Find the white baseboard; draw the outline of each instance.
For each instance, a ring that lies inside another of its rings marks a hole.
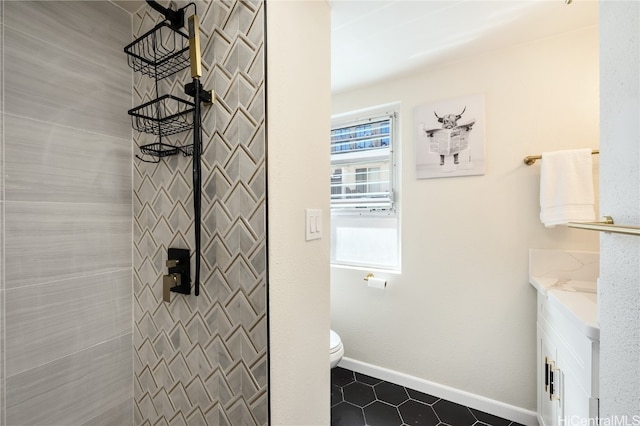
[[[536,412],[528,410],[454,388],[370,364],[345,357],[337,364],[340,367],[407,387],[411,389],[453,402],[528,426],[539,426]]]

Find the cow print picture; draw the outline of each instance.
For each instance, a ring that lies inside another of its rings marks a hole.
[[[474,95],[461,98],[425,104],[414,109],[416,166],[416,175],[418,179],[456,176],[479,175],[484,174],[485,159],[484,138],[484,95]]]

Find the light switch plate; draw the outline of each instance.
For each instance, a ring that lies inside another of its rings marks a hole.
[[[305,237],[306,241],[308,241],[322,238],[322,209],[305,209]]]

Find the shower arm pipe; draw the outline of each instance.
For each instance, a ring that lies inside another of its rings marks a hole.
[[[189,45],[191,68],[192,83],[185,85],[185,93],[194,98],[193,155],[194,221],[195,255],[194,295],[199,296],[200,276],[201,250],[201,164],[202,142],[201,119],[201,102],[209,104],[213,101],[213,95],[211,91],[205,91],[202,87],[200,79],[202,75],[200,51],[198,16],[194,14],[188,18]]]
[[[193,156],[194,220],[195,248],[195,262],[194,293],[197,297],[199,295],[201,252],[201,145],[202,141],[201,132],[201,116],[200,93],[202,89],[200,80],[201,74],[199,28],[198,16],[194,14],[188,18],[189,49],[192,81],[192,95],[194,99],[194,118],[193,141]]]
[[[207,91],[203,89],[200,80],[200,76],[195,76],[191,83],[185,85],[185,93],[194,97],[194,116],[193,139],[193,175],[194,223],[195,251],[194,294],[199,296],[200,278],[201,248],[201,166],[202,142],[201,117],[201,103],[211,104],[213,100],[213,95],[212,91]]]
[[[200,274],[201,252],[201,149],[202,137],[201,139],[200,94],[201,86],[199,78],[193,77],[193,83],[195,91],[194,96],[194,123],[193,159],[194,215],[195,251],[195,264],[194,287],[194,295],[199,296]]]

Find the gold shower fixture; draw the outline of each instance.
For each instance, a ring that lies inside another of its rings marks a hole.
[[[198,17],[194,14],[188,18],[188,26],[189,46],[191,70],[191,74],[192,78],[199,78],[202,76],[200,47],[199,24]]]

